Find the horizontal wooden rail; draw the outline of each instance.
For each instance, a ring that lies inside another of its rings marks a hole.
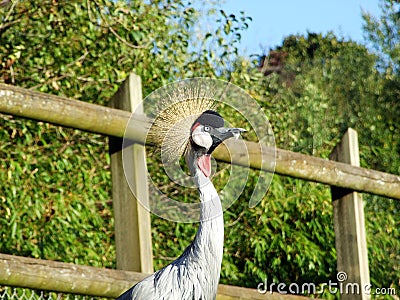
[[[135,283],[146,277],[146,274],[128,271],[116,270],[77,265],[73,264],[1,254],[0,255],[0,285],[12,286],[51,291],[66,293],[82,294],[88,296],[116,298]],[[242,300],[259,299],[282,300],[304,300],[309,298],[293,295],[283,295],[275,293],[260,294],[256,289],[252,289],[226,285],[219,285],[217,300]],[[257,281],[253,284],[257,285]]]
[[[326,160],[280,149],[271,149],[252,142],[246,142],[247,153],[236,143],[229,141],[231,157],[226,148],[221,147],[214,152],[214,157],[219,160],[241,165],[248,165],[254,168],[271,172],[275,170],[277,174],[313,181],[357,191],[384,196],[400,200],[400,176],[354,166],[338,162]],[[129,112],[114,109],[67,98],[32,91],[10,85],[0,84],[0,112],[74,128],[116,137],[123,137],[130,116]],[[145,143],[147,129],[150,123],[148,119],[138,115],[134,118],[135,126],[131,126],[127,136],[136,142]],[[270,163],[274,154],[276,158],[276,164]]]
[[[110,136],[123,137],[131,113],[127,111],[106,107],[72,99],[33,91],[9,85],[0,84],[0,112],[6,113],[31,119],[83,130]],[[137,116],[137,125],[132,121],[129,138],[136,142],[143,144],[146,137],[146,129],[149,124],[148,120],[142,116]]]
[[[140,273],[117,270],[105,269],[66,263],[44,260],[8,255],[4,254],[0,254],[0,284],[3,285],[20,287],[43,290],[103,297],[117,297],[130,286],[146,277],[146,275]]]

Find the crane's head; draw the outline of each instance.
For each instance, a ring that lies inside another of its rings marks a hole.
[[[217,146],[227,139],[233,137],[238,138],[245,129],[235,128],[224,128],[224,121],[220,114],[211,109],[215,107],[214,92],[216,92],[211,89],[201,87],[195,87],[186,88],[169,91],[172,93],[166,95],[162,94],[163,99],[160,103],[160,107],[152,124],[148,136],[149,139],[153,144],[161,146],[161,156],[165,169],[174,169],[180,165],[180,158],[184,155],[191,174],[195,175],[196,170],[200,169],[207,178],[211,175],[211,154]]]
[[[241,128],[228,128],[224,127],[224,121],[220,114],[212,110],[206,110],[196,119],[191,128],[190,139],[190,149],[194,152],[193,159],[196,160],[197,166],[203,173],[207,177],[209,177],[211,173],[211,158],[210,156],[217,146],[227,139],[233,137],[237,139],[245,130]]]

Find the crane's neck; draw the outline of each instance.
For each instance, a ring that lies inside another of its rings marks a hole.
[[[186,265],[190,273],[197,274],[195,276],[199,282],[204,293],[210,296],[206,299],[214,299],[217,291],[221,268],[223,252],[224,229],[223,218],[223,212],[221,202],[217,192],[209,177],[211,166],[211,160],[203,158],[202,155],[208,155],[193,148],[189,145],[186,154],[186,161],[199,192],[201,204],[200,219],[200,225],[194,240],[186,249],[178,260]],[[204,163],[210,163],[205,167]]]
[[[207,270],[207,274],[203,274],[209,277],[215,282],[210,282],[210,288],[217,289],[220,274],[223,252],[224,233],[223,214],[221,202],[217,192],[214,186],[209,178],[203,174],[202,170],[196,169],[195,175],[195,179],[200,195],[201,204],[200,225],[195,238],[192,244],[193,249],[199,259],[198,260],[199,264],[206,262],[208,266],[201,266],[201,270]]]
[[[217,219],[222,219],[223,215],[221,202],[218,194],[214,186],[209,177],[205,176],[201,170],[196,169],[195,174],[195,182],[198,189],[200,195],[201,207],[201,211],[200,220],[201,224],[205,224],[212,223],[213,219],[219,220]]]
[[[194,241],[191,245],[194,251],[199,252],[198,254],[205,256],[206,262],[210,259],[218,265],[217,270],[218,278],[222,259],[224,233],[223,214],[221,202],[217,192],[209,177],[209,172],[203,170],[207,169],[211,171],[211,159],[206,160],[201,155],[208,155],[190,146],[186,154],[186,161],[192,174],[200,195],[201,206],[200,215],[200,225]],[[205,167],[204,163],[209,163],[210,165]]]

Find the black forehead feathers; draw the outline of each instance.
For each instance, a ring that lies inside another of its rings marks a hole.
[[[207,125],[212,127],[215,128],[219,128],[224,126],[224,120],[221,115],[217,112],[212,110],[209,110],[205,111],[198,117],[194,123],[194,124],[199,123],[203,125]]]

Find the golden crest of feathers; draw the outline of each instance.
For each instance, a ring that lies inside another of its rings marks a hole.
[[[215,104],[213,97],[213,91],[207,88],[203,89],[200,86],[183,84],[165,93],[159,104],[158,110],[149,132],[148,137],[155,144],[161,146],[162,157],[166,162],[170,162],[178,160],[184,154],[190,138],[190,133],[191,127],[196,119],[205,111],[214,108]]]

